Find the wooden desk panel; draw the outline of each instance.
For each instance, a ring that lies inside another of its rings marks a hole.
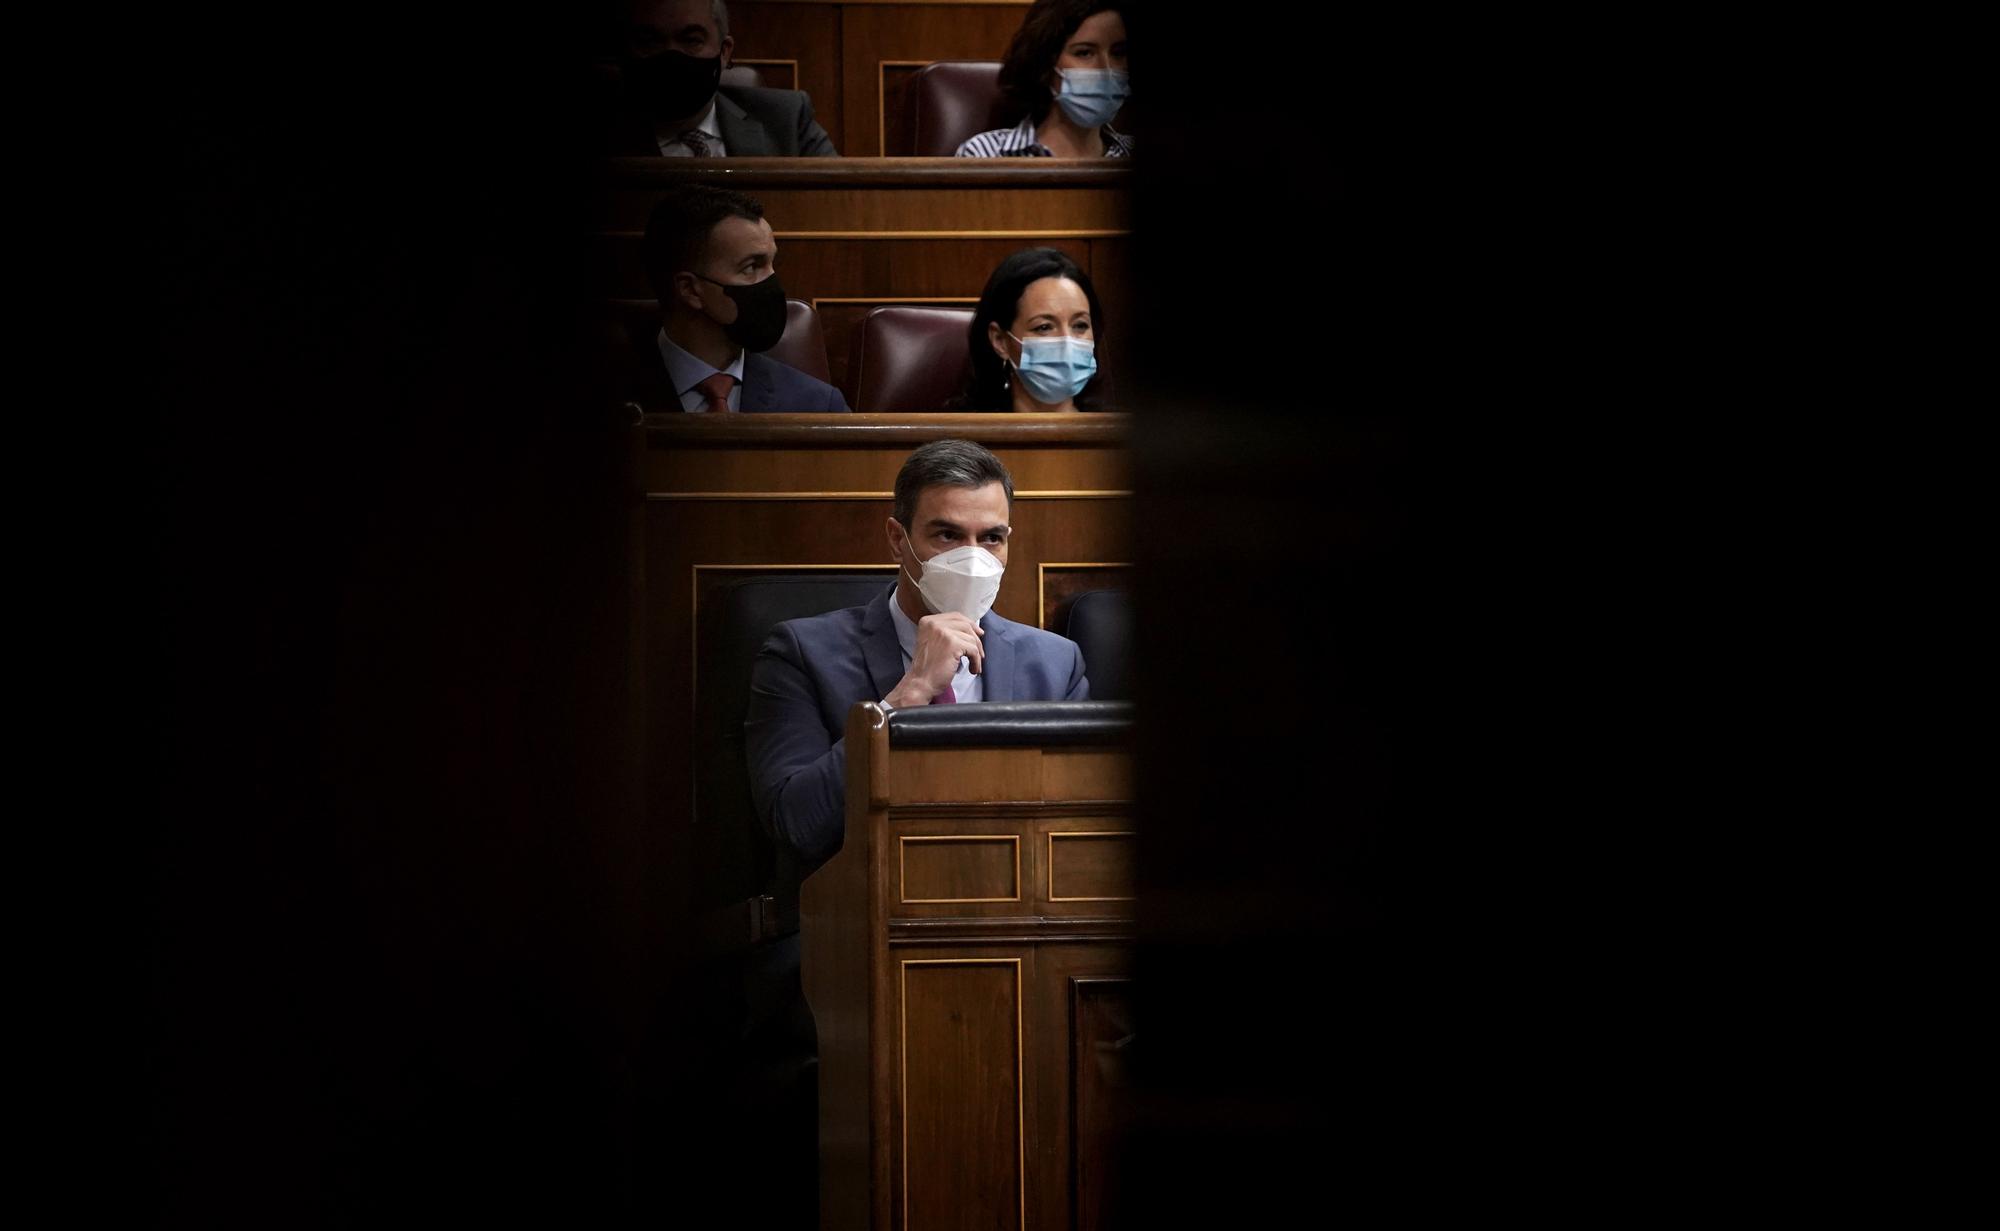
[[[925,1227],[1092,1228],[1102,1225],[1112,1135],[1123,1112],[1119,1091],[1129,1083],[1131,901],[1103,902],[1096,917],[1075,917],[1039,888],[1047,873],[1031,855],[1055,833],[1133,832],[1128,791],[1081,804],[1054,800],[1051,788],[1092,778],[1107,788],[1130,785],[1129,754],[1118,748],[940,748],[891,750],[873,706],[857,706],[848,720],[847,836],[841,852],[804,884],[802,936],[806,993],[821,1029],[822,1228],[918,1231]],[[928,841],[959,835],[971,871],[990,876],[998,865],[983,849],[1012,836],[1024,852],[1019,901],[901,902],[900,855],[913,835]]]
[[[642,231],[651,206],[674,184],[699,181],[746,192],[763,203],[774,228],[783,231],[968,231],[1129,230],[1130,166],[1121,161],[1054,159],[857,158],[799,159],[757,157],[717,159],[618,158],[605,160],[601,225],[608,230]]]

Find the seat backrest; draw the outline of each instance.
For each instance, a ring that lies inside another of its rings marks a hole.
[[[980,132],[1006,126],[999,113],[1003,102],[999,84],[1000,61],[944,61],[931,63],[918,72],[910,85],[914,114],[914,156],[953,156],[961,142]]]
[[[854,410],[858,412],[934,413],[966,387],[971,373],[966,334],[973,317],[972,309],[892,305],[873,308],[857,326],[852,352],[856,366]]]
[[[802,300],[788,299],[786,327],[782,338],[766,353],[769,357],[830,384],[830,371],[822,324],[812,305]],[[641,353],[655,345],[660,326],[657,300],[611,300],[611,313],[622,323],[628,345]]]
[[[723,69],[720,75],[720,85],[738,87],[761,87],[763,83],[761,72],[755,67],[737,63]]]
[[[882,573],[863,573],[850,570],[769,574],[731,580],[705,593],[697,617],[694,760],[698,908],[713,908],[765,892],[796,897],[798,873],[777,853],[756,817],[750,793],[744,727],[751,674],[757,652],[774,627],[783,621],[866,604],[888,589],[894,579],[886,564]]]
[[[1091,700],[1131,700],[1130,666],[1133,636],[1131,603],[1128,593],[1115,590],[1097,590],[1081,594],[1071,601],[1065,634],[1081,647]]]
[[[830,382],[830,368],[822,325],[816,311],[809,302],[788,298],[785,330],[778,343],[765,353],[771,358],[824,382]]]

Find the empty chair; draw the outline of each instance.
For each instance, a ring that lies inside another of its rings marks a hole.
[[[895,305],[873,308],[857,326],[853,349],[855,369],[855,411],[922,413],[940,411],[965,388],[971,370],[966,337],[973,315],[971,309]]]
[[[1071,603],[1064,633],[1081,648],[1092,700],[1130,700],[1130,666],[1133,634],[1131,605],[1128,593],[1115,590],[1100,590],[1081,593]]]
[[[804,301],[788,298],[786,329],[778,343],[765,353],[771,358],[821,381],[830,381],[830,371],[822,325],[812,305]],[[654,300],[615,300],[611,310],[623,325],[627,340],[633,348],[655,346],[659,327],[659,308]]]
[[[1000,61],[937,61],[921,69],[910,84],[914,115],[914,155],[952,157],[960,144],[975,134],[1008,124],[998,113],[1003,101],[999,85]]]

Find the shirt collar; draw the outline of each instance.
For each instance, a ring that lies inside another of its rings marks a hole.
[[[734,377],[739,385],[743,382],[744,353],[740,348],[728,368],[717,369],[681,348],[669,339],[663,327],[658,334],[659,351],[677,394],[683,395],[717,371],[725,372]]]

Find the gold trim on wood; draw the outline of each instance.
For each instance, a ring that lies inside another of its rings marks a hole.
[[[878,65],[878,81],[877,100],[878,122],[878,155],[886,157],[886,70],[889,66],[922,68],[936,61],[930,60],[879,60]]]
[[[731,65],[760,66],[789,65],[792,70],[792,84],[790,88],[794,90],[801,90],[799,63],[798,59],[732,57]]]
[[[1025,1231],[1025,1187],[1026,1181],[1025,1148],[1024,997],[1020,958],[959,958],[955,959],[904,959],[899,962],[899,1090],[902,1106],[901,1127],[902,1133],[900,1181],[903,1199],[903,1227],[908,1228],[908,1192],[909,1156],[908,1152],[907,1001],[907,978],[909,966],[1013,965],[1014,970],[1017,1019],[1016,1057],[1017,1071],[1017,1172],[1020,1182],[1020,1226]]]
[[[1001,239],[1008,240],[1129,238],[1133,233],[1128,229],[1037,229],[999,230],[908,230],[773,231],[774,239],[801,240],[932,240]],[[641,241],[644,232],[628,230],[605,230],[598,233],[607,238],[628,241]]]
[[[902,304],[977,304],[978,297],[937,296],[906,296],[902,297],[876,296],[817,296],[810,301],[816,312],[820,304],[875,304],[879,305]]]
[[[1018,835],[996,834],[979,834],[975,835],[899,835],[898,860],[898,887],[900,904],[944,904],[967,903],[1016,902],[1021,900],[1020,840]],[[906,896],[906,844],[912,842],[963,842],[1004,840],[1013,843],[1015,893],[1010,897],[978,898],[912,899]]]
[[[774,231],[774,238],[786,240],[939,240],[1003,239],[1009,240],[1127,238],[1133,233],[1128,229],[1037,229],[1002,230],[922,230],[900,231],[878,230],[816,231]],[[620,232],[615,234],[637,237],[639,232]]]
[[[1048,875],[1048,888],[1045,900],[1051,902],[1127,902],[1136,900],[1135,896],[1077,897],[1058,897],[1054,895],[1053,881],[1054,877],[1054,863],[1053,846],[1056,838],[1136,837],[1136,831],[1077,831],[1051,832],[1046,835],[1049,839],[1047,853]]]
[[[1046,627],[1040,624],[1046,610],[1046,575],[1048,569],[1131,568],[1131,562],[1042,562],[1038,567],[1037,579],[1038,591],[1037,613],[1038,627]]]
[[[889,805],[888,814],[891,824],[906,824],[933,820],[954,823],[966,823],[976,820],[989,820],[997,824],[1017,823],[1029,824],[1040,818],[1051,817],[1058,819],[1103,816],[1129,820],[1133,807],[1131,799],[1090,801],[993,801],[973,803],[926,802]]]
[[[685,501],[694,500],[727,501],[762,500],[771,501],[838,500],[892,500],[892,492],[833,491],[805,492],[763,491],[741,492],[649,492],[645,495],[648,501]],[[1133,494],[1128,490],[1049,490],[1045,491],[1016,491],[1014,500],[1035,499],[1103,499],[1128,498]]]

